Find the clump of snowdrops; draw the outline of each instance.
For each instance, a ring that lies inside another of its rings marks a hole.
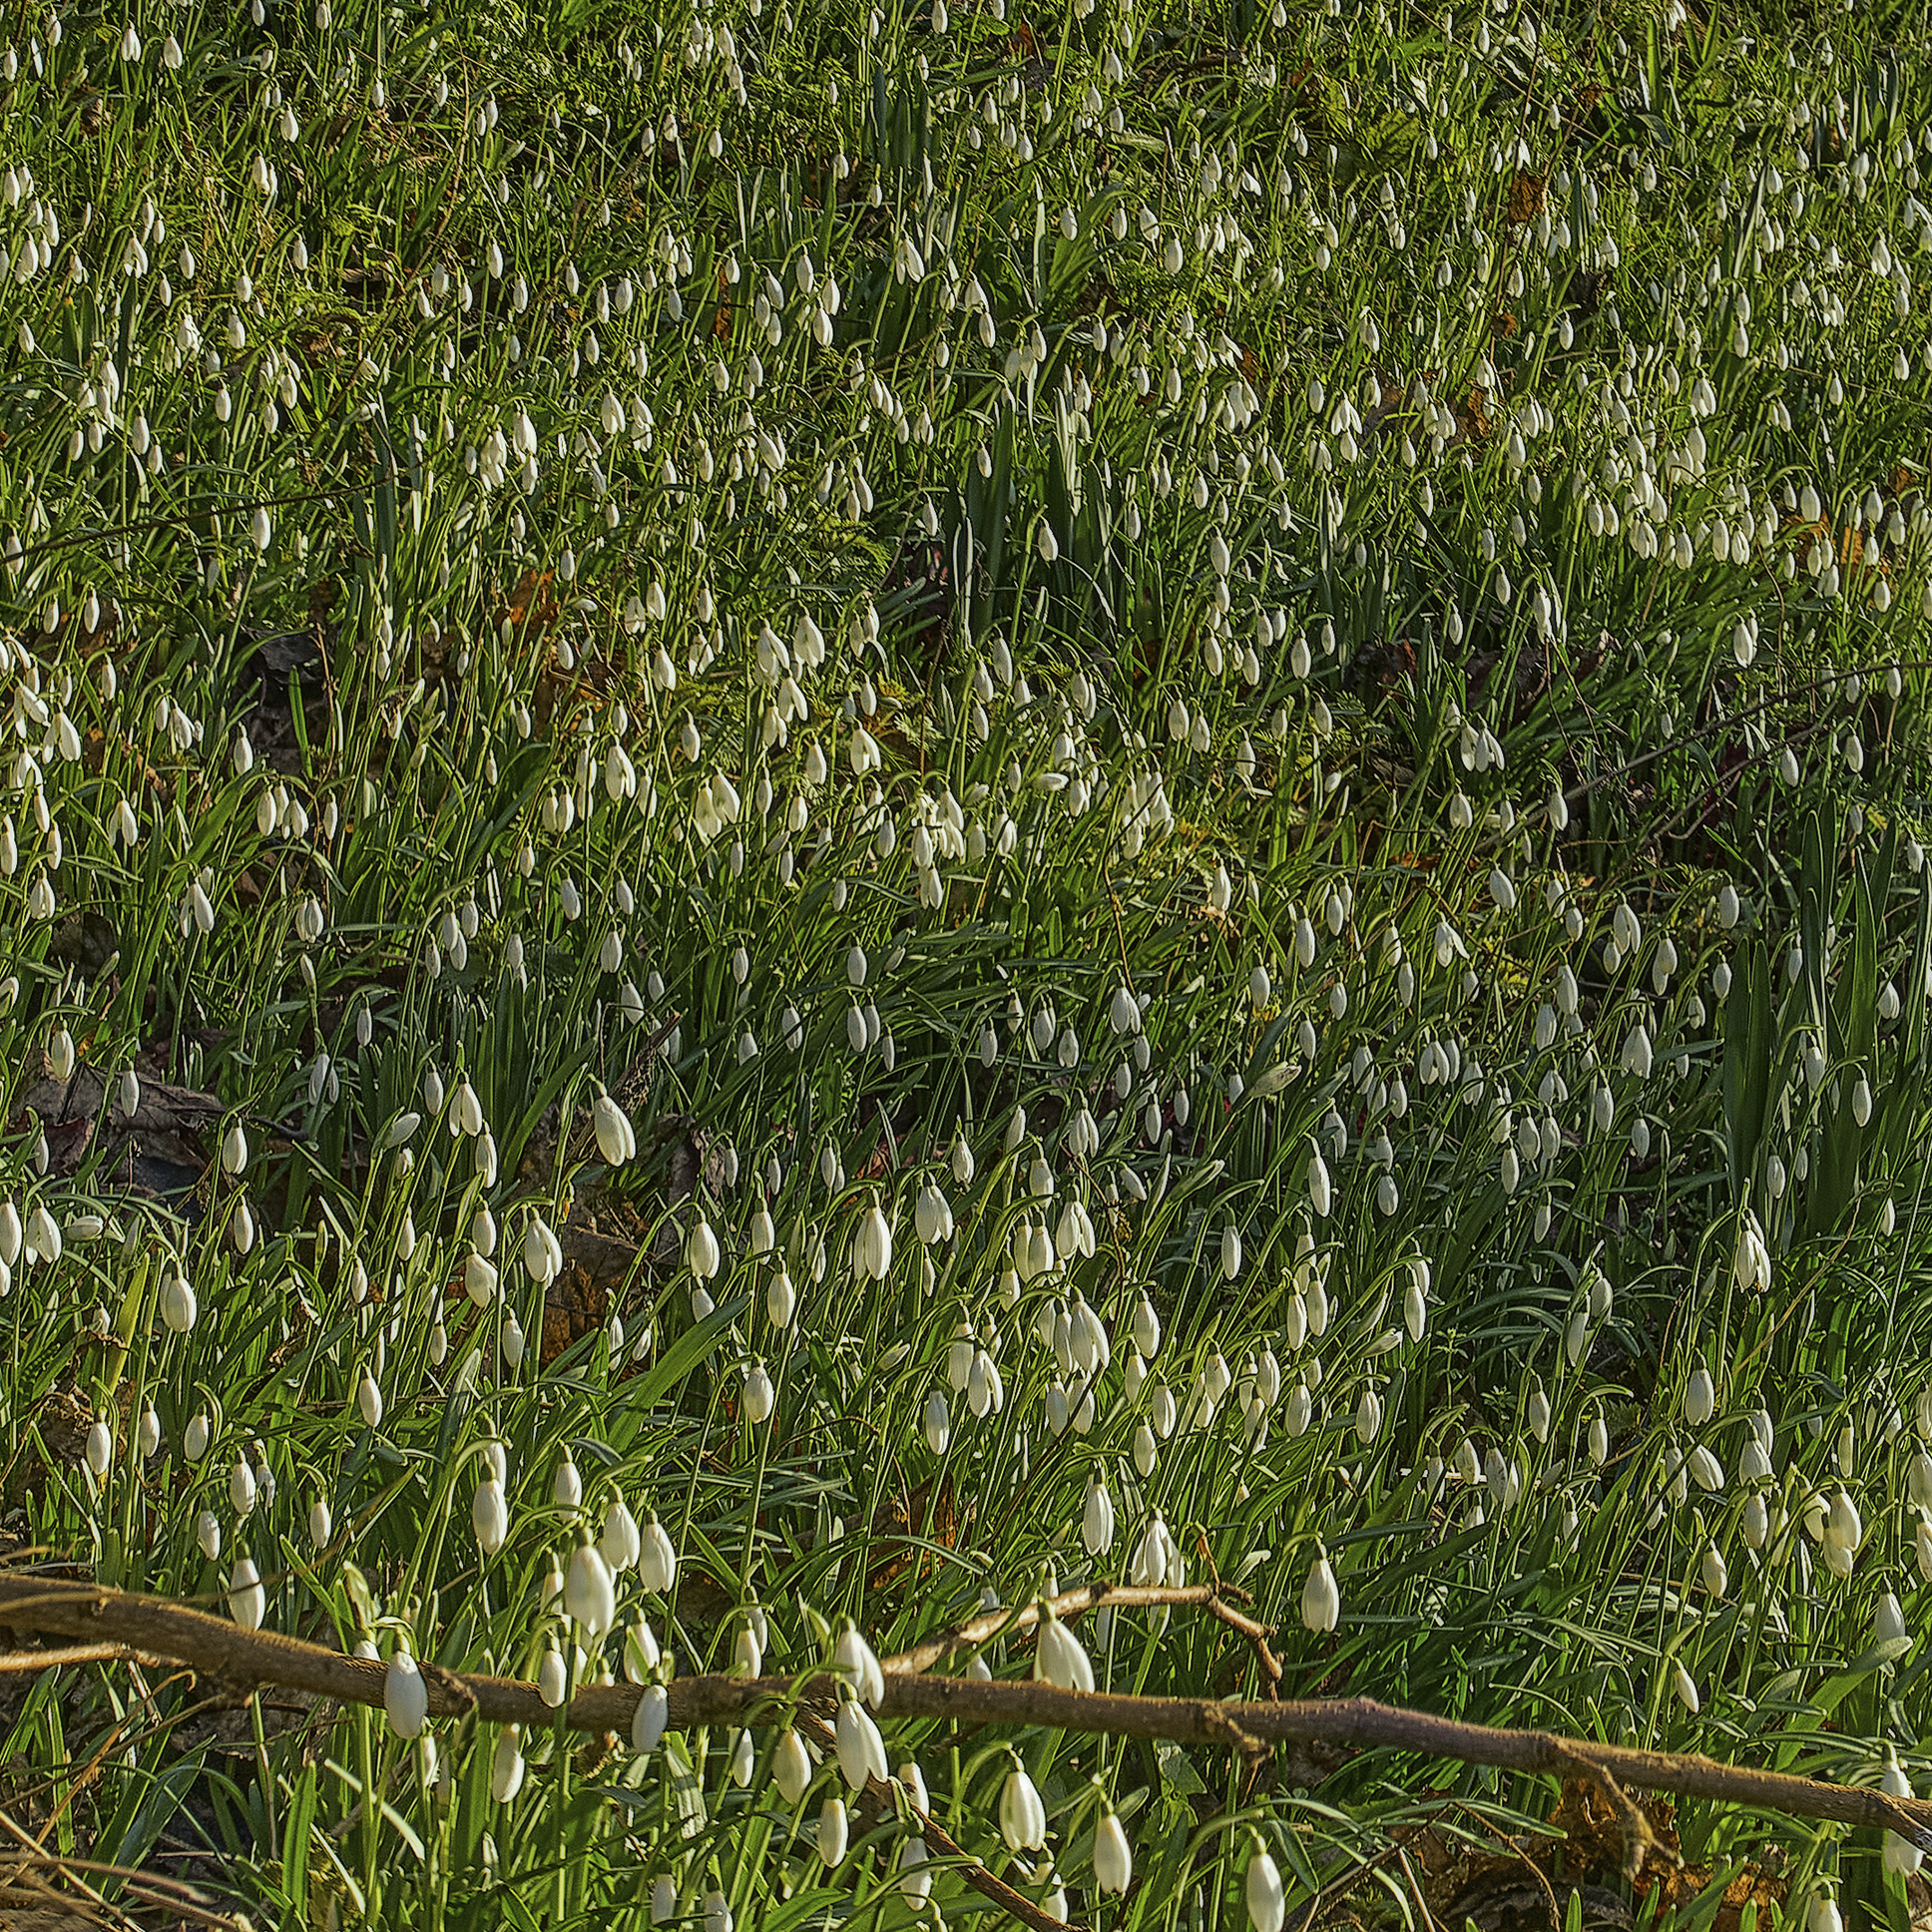
[[[98,1857],[138,1865],[163,1830],[206,1834],[256,1908],[403,1925],[467,1911],[745,1925],[823,1911],[928,1921],[976,1902],[921,1831],[929,1819],[1057,1918],[1160,1924],[1241,1913],[1261,1932],[1372,1861],[1434,1782],[1350,1767],[1309,1798],[1222,1755],[1036,1730],[988,1737],[876,1720],[879,1657],[968,1613],[1092,1578],[1246,1585],[1299,1692],[1362,1689],[1432,1707],[1923,1786],[1915,1642],[1932,1555],[1922,1177],[1931,924],[1916,802],[1924,789],[1926,102],[1868,77],[1882,21],[1833,15],[1831,40],[1477,8],[1394,29],[1379,4],[1254,14],[1231,62],[1181,60],[1202,30],[1125,0],[1080,0],[1051,34],[979,8],[712,7],[571,24],[459,9],[399,47],[372,10],[255,5],[252,17],[30,11],[0,58],[5,796],[0,797],[3,1420],[22,1533],[100,1574],[384,1659],[387,1705],[159,1778],[147,1746],[108,1758],[84,1810]],[[1156,1610],[1043,1627],[950,1667],[1092,1689],[1252,1692],[1252,1660],[1214,1625]],[[620,1677],[643,1688],[632,1736],[586,1758],[570,1736],[429,1719],[424,1662],[528,1677],[550,1704]],[[828,1675],[841,1687],[835,1730],[672,1731],[665,1685],[696,1670]],[[1819,1925],[1904,1872],[1792,1827],[1792,1883]],[[30,1697],[9,1744],[60,1779],[93,1703]],[[1613,83],[1588,103],[1562,80],[1588,31]],[[1671,120],[1690,98],[1733,102],[1735,141]],[[1531,88],[1506,129],[1478,106],[1505,71]],[[1697,1855],[1714,1869],[1742,1826],[1706,1818]],[[1468,1772],[1473,1805],[1540,1801]],[[1292,82],[1343,71],[1345,110]]]

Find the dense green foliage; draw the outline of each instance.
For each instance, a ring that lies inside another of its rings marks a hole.
[[[1932,1541],[1925,677],[1932,111],[1918,9],[1301,5],[187,5],[16,10],[0,75],[0,626],[11,726],[1,801],[0,1458],[14,1544],[278,1629],[511,1674],[824,1669],[848,1617],[882,1654],[1055,1576],[1240,1580],[1276,1625],[1286,1685],[1875,1781],[1889,1757],[1922,1787]],[[191,1875],[268,1924],[888,1927],[991,1913],[889,1810],[821,1859],[834,1761],[795,1804],[770,1775],[781,1732],[672,1734],[652,1753],[254,1702],[242,1735],[199,1723],[193,1690],[111,1667],[6,1679],[2,1748],[20,1812],[64,1854]],[[944,1830],[1059,1915],[1102,1926],[1236,1926],[1261,1845],[1298,1906],[1424,1923],[1397,1827],[1545,1815],[1547,1790],[1383,1754],[1247,1769],[1232,1752],[892,1726]],[[1777,1837],[1790,1906],[1907,1921],[1876,1839],[1687,1809],[1685,1851],[1717,1874]],[[1123,1614],[1078,1634],[1115,1690],[1255,1694],[1249,1650],[1208,1618]],[[1051,1853],[1007,1849],[997,1799],[1017,1752],[1043,1796]],[[559,1593],[582,1531],[617,1561],[615,1631]],[[1133,1855],[1124,1897],[1105,1879],[1113,1812]],[[679,1567],[634,1547],[653,1509]]]

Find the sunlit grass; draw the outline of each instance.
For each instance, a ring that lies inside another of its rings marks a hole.
[[[279,1629],[480,1670],[622,1672],[641,1617],[679,1670],[821,1667],[846,1617],[884,1654],[972,1608],[1151,1564],[1251,1589],[1298,1694],[1341,1692],[1875,1783],[1890,1749],[1924,1783],[1918,1630],[1932,1558],[1922,1165],[1932,934],[1922,863],[1927,573],[1926,87],[1909,10],[1771,15],[1073,7],[397,10],[23,16],[0,68],[0,503],[11,739],[3,778],[5,1501],[18,1540],[125,1586],[198,1599]],[[195,1727],[179,1683],[83,1777],[131,1690],[114,1671],[26,1679],[4,1748],[64,1854],[177,1871],[269,1924],[897,1924],[988,1909],[942,1865],[902,1888],[903,1827],[856,1811],[842,1859],[816,1849],[829,1765],[796,1803],[724,1733],[672,1734],[651,1756],[526,1735],[521,1789],[502,1801],[503,1740],[443,1721],[412,1742],[373,1712],[252,1713],[239,1747]],[[1421,1920],[1396,1834],[1458,1796],[1514,1829],[1550,1795],[1491,1773],[1370,1756],[1249,1779],[1234,1754],[902,1724],[884,1739],[958,1843],[1082,1925],[1236,1924],[1257,1842],[1278,1862],[1285,1904]],[[1686,1855],[1718,1873],[1777,1834],[1789,1897],[1904,1921],[1876,1842],[1686,1807]],[[1210,1620],[1123,1613],[1082,1637],[1114,1690],[1254,1694],[1252,1658]],[[601,1648],[555,1597],[583,1530],[624,1562]],[[1051,1853],[1008,1850],[998,1800],[1017,1751],[1041,1794]]]

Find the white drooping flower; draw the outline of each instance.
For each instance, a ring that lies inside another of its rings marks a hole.
[[[618,1496],[609,1504],[597,1546],[600,1554],[614,1576],[638,1564],[642,1551],[642,1533],[632,1512],[622,1497]]]
[[[812,1765],[804,1744],[794,1727],[787,1726],[774,1749],[772,1759],[773,1778],[788,1805],[796,1806],[800,1802],[811,1779]]]
[[[506,1495],[502,1481],[492,1474],[479,1484],[474,1494],[472,1508],[472,1523],[479,1547],[485,1556],[493,1555],[503,1547],[508,1531],[508,1512]]]
[[[595,1136],[601,1154],[609,1166],[617,1167],[634,1158],[637,1152],[635,1132],[627,1115],[607,1093],[600,1092],[593,1103],[593,1117]]]
[[[399,1646],[391,1657],[385,1678],[384,1704],[389,1723],[399,1736],[414,1737],[420,1734],[426,1721],[428,1705],[428,1687],[415,1660],[405,1646]]]
[[[700,1281],[709,1281],[718,1275],[722,1259],[719,1241],[708,1219],[701,1218],[692,1227],[687,1237],[685,1248],[685,1260],[693,1275]]]
[[[649,1685],[642,1692],[634,1715],[631,1734],[633,1749],[647,1757],[656,1750],[667,1728],[669,1715],[669,1692],[664,1685]]]
[[[856,1627],[848,1621],[838,1637],[834,1652],[834,1668],[852,1687],[857,1697],[877,1709],[883,1699],[885,1687],[881,1666],[873,1649]]]
[[[1042,1603],[1038,1622],[1034,1674],[1035,1679],[1061,1688],[1093,1692],[1096,1683],[1092,1663],[1085,1649],[1048,1606]]]
[[[675,1583],[677,1567],[676,1551],[666,1531],[654,1513],[648,1513],[642,1528],[638,1564],[640,1581],[644,1590],[667,1596]]]
[[[1083,1512],[1082,1542],[1089,1555],[1098,1557],[1110,1550],[1114,1541],[1116,1524],[1114,1505],[1102,1477],[1096,1472],[1090,1479],[1086,1494]]]
[[[775,1402],[775,1389],[768,1369],[762,1359],[754,1359],[743,1368],[742,1387],[742,1408],[745,1419],[752,1427],[761,1424],[771,1415]]]
[[[1882,1856],[1885,1870],[1893,1875],[1904,1876],[1918,1872],[1923,1862],[1924,1854],[1913,1843],[1897,1833],[1886,1831]],[[1888,1749],[1887,1760],[1879,1779],[1879,1787],[1887,1796],[1911,1799],[1914,1795],[1909,1779],[1898,1761],[1895,1750]]]
[[[1738,1287],[1746,1291],[1763,1292],[1771,1285],[1771,1260],[1761,1227],[1754,1213],[1747,1209],[1740,1218],[1733,1267],[1733,1277]]]
[[[1244,1897],[1252,1932],[1282,1932],[1285,1915],[1285,1893],[1278,1867],[1266,1850],[1258,1849],[1250,1859],[1244,1879]]]
[[[1340,1609],[1338,1585],[1325,1550],[1318,1545],[1316,1558],[1305,1583],[1300,1602],[1300,1613],[1304,1625],[1309,1631],[1319,1634],[1332,1633],[1337,1627]]]
[[[883,1281],[889,1271],[892,1257],[892,1234],[890,1225],[875,1197],[871,1197],[860,1220],[853,1242],[853,1266],[855,1278]]]
[[[1132,1878],[1132,1851],[1124,1828],[1117,1814],[1110,1807],[1097,1824],[1093,1849],[1093,1860],[1097,1889],[1103,1894],[1125,1892]]]
[[[228,1602],[231,1615],[239,1628],[249,1631],[259,1630],[265,1615],[265,1592],[259,1581],[257,1570],[251,1560],[244,1556],[239,1559],[233,1567],[229,1579]]]
[[[522,1787],[525,1774],[525,1760],[520,1747],[520,1727],[514,1723],[503,1727],[493,1752],[491,1768],[491,1795],[498,1803],[507,1803],[514,1799]]]
[[[1685,1420],[1690,1427],[1700,1427],[1709,1421],[1714,1412],[1715,1404],[1714,1383],[1707,1367],[1700,1361],[1688,1379],[1683,1404]]]
[[[626,1635],[623,1650],[624,1672],[628,1681],[639,1686],[649,1683],[660,1666],[662,1655],[658,1640],[649,1623],[640,1612]]]
[[[881,1736],[870,1715],[856,1699],[847,1697],[840,1700],[834,1728],[836,1754],[842,1776],[853,1790],[862,1790],[871,1777],[885,1783],[889,1775],[887,1757]]]
[[[614,1579],[608,1562],[598,1547],[586,1541],[580,1543],[573,1553],[564,1591],[565,1607],[568,1614],[592,1636],[601,1636],[614,1627],[616,1614]]]
[[[1695,1715],[1700,1711],[1700,1696],[1694,1681],[1681,1660],[1674,1660],[1672,1670],[1673,1690],[1679,1700],[1690,1714]]]
[[[1002,1836],[1009,1849],[1015,1851],[1044,1849],[1047,1843],[1045,1806],[1042,1797],[1024,1767],[1017,1764],[1004,1780],[999,1803],[999,1822]]]
[[[954,1220],[950,1206],[942,1190],[936,1184],[926,1184],[919,1189],[915,1204],[915,1227],[921,1243],[931,1245],[951,1237],[954,1230]]]
[[[844,1800],[835,1794],[828,1796],[821,1807],[816,1838],[816,1848],[821,1861],[828,1869],[835,1867],[842,1861],[848,1844],[849,1818]]]

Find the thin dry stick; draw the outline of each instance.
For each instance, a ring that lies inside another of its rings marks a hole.
[[[957,1861],[961,1880],[1033,1932],[1084,1932],[1084,1928],[1062,1921],[994,1874],[981,1860],[967,1852],[903,1791],[896,1801],[903,1801],[929,1848]],[[831,1725],[816,1715],[801,1712],[800,1727],[829,1755],[835,1748],[835,1734]],[[896,1805],[893,1789],[875,1777],[868,1780],[865,1793],[883,1815]]]
[[[1619,1784],[1896,1832],[1920,1849],[1932,1850],[1932,1801],[1719,1762],[1698,1754],[1643,1750],[1532,1730],[1487,1727],[1363,1698],[1253,1701],[1081,1692],[1042,1683],[932,1678],[902,1668],[887,1676],[879,1712],[883,1717],[1036,1726],[1225,1747],[1236,1729],[1267,1744],[1292,1739],[1396,1750],[1560,1778],[1587,1766]],[[340,1701],[382,1705],[386,1667],[270,1632],[246,1631],[188,1606],[88,1585],[0,1576],[0,1625],[66,1637],[117,1640],[240,1684],[274,1684]],[[743,1680],[709,1675],[678,1680],[669,1688],[672,1726],[785,1723],[802,1699],[828,1708],[829,1689],[821,1675],[812,1682],[777,1677]],[[453,1716],[471,1708],[484,1721],[544,1726],[558,1720],[533,1684],[510,1679],[440,1672],[428,1684],[430,1712]],[[628,1730],[641,1692],[636,1687],[613,1685],[580,1690],[562,1715],[568,1727],[595,1732]],[[1193,1602],[1191,1593],[1101,1589],[1086,1594],[1086,1609]],[[1001,1613],[996,1629],[1018,1627],[1024,1612]]]
[[[0,1675],[18,1673],[35,1673],[68,1665],[96,1662],[123,1662],[161,1668],[171,1661],[158,1656],[148,1655],[119,1644],[100,1644],[22,1652],[0,1653]]]
[[[59,1871],[83,1898],[115,1922],[141,1932],[130,1917],[88,1882],[59,1854],[48,1851],[25,1832],[4,1810],[0,1810],[0,1826],[21,1844],[34,1863],[42,1863]],[[59,1899],[78,1915],[94,1916],[45,1884],[31,1870],[23,1869],[18,1874],[25,1887]]]
[[[1055,1917],[987,1869],[985,1865],[957,1844],[934,1820],[914,1806],[914,1815],[929,1848],[958,1861],[956,1869],[966,1883],[1034,1932],[1082,1932],[1080,1928]]]
[[[65,1872],[80,1872],[119,1878],[129,1892],[180,1916],[235,1932],[235,1914],[217,1911],[204,1894],[188,1884],[160,1874],[147,1873],[120,1865],[42,1851],[37,1857],[25,1851],[13,1852],[0,1851],[0,1871],[12,1864],[33,1862]]]
[[[1041,1609],[1036,1602],[1021,1606],[994,1609],[957,1625],[914,1648],[881,1660],[881,1671],[888,1676],[922,1675],[949,1655],[980,1648],[1001,1637],[1026,1632],[1038,1623]],[[1172,1588],[1154,1586],[1120,1586],[1097,1583],[1060,1593],[1047,1602],[1056,1617],[1066,1622],[1089,1610],[1197,1606],[1212,1608],[1217,1600],[1214,1586]]]

